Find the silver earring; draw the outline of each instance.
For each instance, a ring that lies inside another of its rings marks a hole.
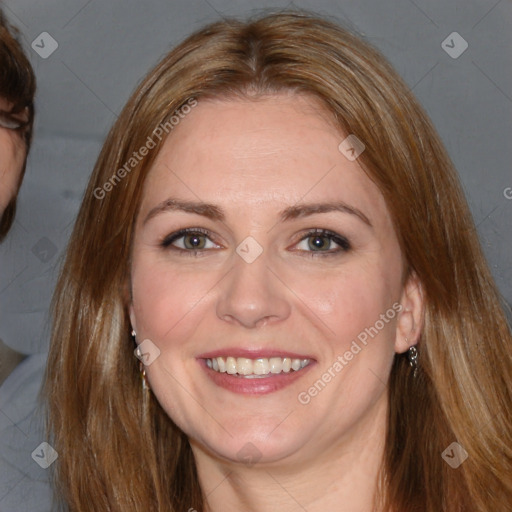
[[[408,350],[408,355],[407,353],[408,360],[410,365],[413,370],[413,377],[414,379],[417,375],[418,371],[418,351],[416,347],[417,346],[411,346]]]
[[[134,329],[132,329],[131,331],[131,335],[134,339],[136,337],[136,333]]]
[[[144,393],[145,392],[149,389],[149,387],[147,383],[146,372],[144,366],[142,362],[140,362],[139,364],[139,368],[141,373],[142,389]]]

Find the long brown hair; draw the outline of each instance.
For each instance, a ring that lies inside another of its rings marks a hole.
[[[343,133],[356,135],[367,147],[358,160],[385,197],[409,271],[417,273],[425,294],[425,322],[419,345],[421,371],[412,379],[406,359],[397,355],[390,375],[388,429],[380,490],[382,510],[440,512],[511,510],[512,501],[512,396],[512,341],[500,298],[479,245],[478,237],[455,170],[434,128],[412,94],[379,52],[337,24],[302,10],[261,16],[247,22],[228,20],[212,24],[189,37],[163,59],[134,92],[108,136],[89,183],[71,238],[54,299],[54,326],[45,384],[52,442],[59,454],[56,476],[57,492],[72,510],[151,511],[205,510],[189,441],[165,413],[152,394],[144,398],[127,312],[131,244],[143,185],[161,144],[132,168],[125,166],[132,156],[174,112],[193,98],[262,95],[288,91],[312,95],[321,100]],[[470,456],[457,470],[450,467],[440,455],[455,440]]]

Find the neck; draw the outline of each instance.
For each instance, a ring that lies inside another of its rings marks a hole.
[[[231,512],[243,510],[250,512],[271,512],[278,510],[285,512],[304,510],[315,512],[334,510],[345,512],[372,512],[376,510],[374,503],[377,490],[384,451],[387,401],[383,400],[362,424],[360,423],[336,445],[318,453],[306,455],[296,454],[276,462],[257,463],[249,467],[244,464],[222,461],[204,453],[198,446],[193,446],[200,483],[206,497],[205,512]]]

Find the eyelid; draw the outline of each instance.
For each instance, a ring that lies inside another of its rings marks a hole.
[[[340,247],[338,249],[326,251],[306,251],[300,250],[298,251],[308,253],[312,256],[332,256],[340,253],[347,252],[353,248],[350,242],[346,237],[328,229],[322,228],[311,228],[313,229],[307,230],[299,235],[301,237],[293,244],[295,245],[315,235],[326,237],[335,243]]]
[[[352,249],[351,243],[346,237],[328,229],[322,228],[312,228],[301,233],[292,246],[295,246],[308,238],[316,235],[328,238],[331,241],[338,245],[338,248],[332,249],[325,251],[310,251],[299,249],[292,250],[292,252],[300,252],[312,257],[333,256],[340,255],[340,253],[345,253]],[[186,249],[174,246],[173,243],[178,240],[189,234],[200,234],[205,236],[214,244],[223,248],[222,245],[218,244],[208,229],[195,227],[183,228],[168,235],[159,243],[163,248],[192,256],[203,255],[207,252],[212,250],[212,248]]]
[[[205,236],[211,240],[215,245],[220,245],[212,239],[212,234],[209,230],[202,228],[184,228],[176,231],[166,236],[160,243],[161,246],[165,248],[171,248],[180,251],[187,252],[206,251],[211,249],[198,249],[194,251],[193,249],[188,250],[173,246],[172,243],[189,234],[193,234],[197,233]]]
[[[10,112],[0,111],[0,126],[6,129],[15,130],[13,131],[19,130],[23,128],[29,124],[28,113],[28,107],[19,112],[14,113]]]

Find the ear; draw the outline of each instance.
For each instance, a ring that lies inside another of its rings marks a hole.
[[[402,308],[398,316],[396,327],[395,350],[398,353],[404,353],[412,346],[416,345],[419,339],[423,327],[424,309],[424,295],[422,283],[414,272],[411,272],[403,288],[400,303]]]
[[[128,309],[131,327],[137,333],[137,328],[135,318],[135,313],[133,303],[133,296],[131,283],[128,275],[123,282],[121,288],[121,294],[123,298],[123,302]]]

